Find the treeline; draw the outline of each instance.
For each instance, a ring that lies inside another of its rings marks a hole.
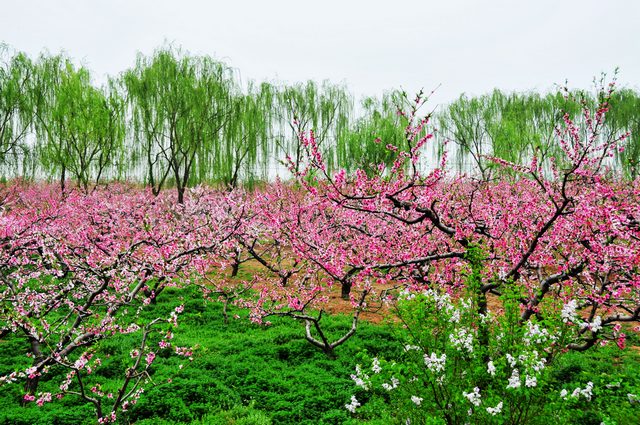
[[[281,163],[287,158],[296,172],[304,161],[304,149],[297,134],[312,130],[330,168],[362,169],[376,173],[376,165],[393,160],[393,146],[404,146],[406,118],[397,111],[411,109],[412,99],[401,91],[389,92],[379,98],[366,98],[358,104],[345,86],[311,82],[293,84],[242,82],[237,72],[224,63],[207,56],[193,56],[172,47],[160,48],[150,56],[139,55],[134,66],[97,87],[89,70],[64,55],[42,54],[36,58],[0,45],[0,168],[3,178],[18,177],[59,181],[62,190],[69,179],[87,191],[103,180],[130,180],[150,186],[156,194],[166,186],[176,187],[181,201],[186,188],[200,183],[219,184],[230,187],[286,175],[290,171]],[[549,94],[529,93],[504,93],[498,90],[480,97],[463,97],[435,111],[430,123],[437,128],[433,152],[420,166],[431,167],[446,143],[459,170],[489,177],[493,168],[486,154],[517,162],[529,159],[535,151],[542,161],[560,152],[553,130],[562,123],[565,112],[578,121],[584,103],[596,105],[598,100],[586,92]],[[640,94],[632,89],[616,90],[611,100],[604,138],[631,131],[625,151],[615,153],[612,164],[630,178],[637,177],[640,154]]]
[[[487,179],[496,165],[485,156],[493,156],[516,163],[530,162],[534,152],[540,162],[548,163],[550,158],[563,159],[564,154],[556,136],[556,130],[565,124],[565,117],[578,124],[585,124],[586,117],[582,111],[590,110],[592,119],[598,104],[602,104],[602,100],[587,91],[569,91],[565,87],[556,93],[542,94],[533,92],[525,93],[504,93],[498,90],[486,95],[471,98],[463,95],[436,114],[437,124],[441,132],[440,143],[444,138],[453,142],[453,150],[456,154],[456,164],[459,169],[475,171]],[[611,152],[610,166],[622,172],[624,176],[635,179],[639,173],[638,164],[640,157],[640,94],[632,89],[609,89],[613,91],[607,104],[608,110],[605,122],[598,125],[602,127],[601,138],[613,139],[625,133],[630,133],[622,150]],[[586,142],[586,131],[578,137]]]

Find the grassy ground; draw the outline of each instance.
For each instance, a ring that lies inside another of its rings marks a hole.
[[[364,418],[354,419],[344,407],[354,392],[362,402],[367,400],[367,395],[357,391],[349,377],[353,372],[358,354],[364,351],[389,358],[397,354],[398,347],[393,343],[393,330],[387,325],[362,322],[356,336],[337,349],[337,359],[329,359],[303,339],[303,325],[286,318],[274,319],[272,325],[267,327],[250,324],[245,318],[223,323],[220,304],[206,304],[195,294],[188,291],[168,290],[160,296],[159,302],[145,313],[148,320],[182,303],[186,305],[174,341],[176,345],[197,346],[192,361],[166,353],[155,361],[152,368],[153,383],[148,383],[138,404],[120,417],[122,423],[151,424],[327,424],[364,423]],[[640,416],[640,403],[630,403],[626,394],[640,388],[640,357],[633,349],[622,353],[616,347],[607,347],[582,355],[567,354],[559,363],[554,378],[560,386],[570,386],[571,382],[584,382],[585,378],[593,381],[596,389],[593,403],[568,410],[561,423],[574,424],[602,423],[637,424]],[[15,384],[0,389],[0,424],[82,424],[96,421],[92,407],[73,395],[39,408],[32,403],[26,407],[20,407],[21,387]],[[97,349],[105,362],[93,374],[94,381],[103,383],[103,389],[114,388],[128,364],[129,352],[137,342],[129,336],[118,336],[101,343]],[[22,339],[0,340],[0,374],[24,365],[22,355],[28,348]],[[337,335],[349,328],[350,317],[325,317],[327,329]],[[55,369],[41,383],[41,390],[54,392],[63,378]],[[373,423],[385,423],[373,413],[368,419]]]

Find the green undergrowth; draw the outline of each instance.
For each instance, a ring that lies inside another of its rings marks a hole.
[[[165,316],[181,303],[185,306],[175,333],[174,345],[195,347],[192,360],[173,354],[168,350],[161,352],[151,367],[151,379],[137,404],[119,416],[119,424],[217,424],[224,425],[385,423],[383,399],[367,399],[368,395],[355,387],[350,377],[361,352],[390,359],[399,354],[390,325],[378,325],[362,322],[356,335],[336,350],[337,358],[331,359],[305,341],[303,325],[288,318],[273,317],[271,326],[251,324],[242,310],[232,310],[241,317],[224,324],[219,303],[206,303],[192,290],[169,289],[161,294],[157,303],[144,311],[141,321],[149,321],[158,316]],[[558,424],[633,424],[640,415],[640,403],[629,402],[628,395],[640,388],[640,357],[632,349],[622,352],[615,347],[603,347],[584,354],[568,354],[558,363],[553,377],[555,386],[571,389],[586,380],[594,381],[594,398],[591,403],[566,407],[566,411],[544,412]],[[95,424],[93,407],[72,394],[38,408],[33,403],[21,407],[22,388],[18,383],[0,387],[0,424]],[[136,346],[138,335],[116,335],[98,344],[97,353],[104,361],[91,376],[92,381],[101,383],[105,391],[115,390],[130,362],[129,351]],[[24,355],[28,348],[23,338],[10,338],[0,341],[0,374],[30,366]],[[346,316],[326,317],[322,321],[328,333],[336,338],[349,328],[351,318]],[[63,378],[65,371],[54,368],[41,381],[39,390],[55,393]],[[354,393],[366,407],[355,417],[344,408]]]

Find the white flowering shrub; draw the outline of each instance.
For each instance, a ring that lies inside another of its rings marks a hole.
[[[405,424],[521,424],[532,423],[541,413],[542,408],[549,403],[567,403],[576,398],[590,402],[594,383],[585,383],[582,387],[569,389],[551,388],[549,382],[549,366],[562,352],[567,337],[572,330],[561,316],[556,323],[542,323],[531,320],[521,323],[518,298],[517,294],[505,295],[499,300],[500,310],[497,314],[483,313],[474,297],[456,297],[447,293],[430,289],[420,292],[406,292],[400,295],[395,306],[399,321],[398,336],[403,348],[402,356],[394,360],[364,357],[351,377],[359,390],[383,398],[389,407],[389,422]],[[360,409],[366,409],[366,401],[355,401],[346,406],[356,417]],[[575,321],[569,307],[565,309],[568,317]]]

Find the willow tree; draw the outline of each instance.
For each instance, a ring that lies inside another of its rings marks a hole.
[[[527,121],[525,137],[526,137],[526,144],[529,148],[530,154],[535,151],[539,160],[547,164],[549,157],[559,158],[563,155],[563,151],[557,142],[556,129],[563,126],[563,115],[568,114],[574,118],[580,113],[580,105],[570,98],[562,95],[562,93],[551,93],[544,95],[536,93],[531,93],[526,95],[525,105],[527,113],[524,115]]]
[[[101,89],[101,96],[95,96],[99,101],[92,120],[94,124],[94,136],[100,148],[96,162],[96,173],[95,177],[96,183],[103,177],[105,171],[112,171],[110,177],[120,177],[125,170],[126,164],[124,163],[126,134],[127,130],[126,123],[126,99],[115,79],[109,79],[108,83]]]
[[[607,116],[608,133],[614,136],[622,132],[630,132],[623,150],[617,152],[617,159],[620,167],[630,179],[636,179],[640,174],[640,94],[633,90],[629,89],[623,89],[614,93],[610,101],[610,109]]]
[[[556,156],[562,151],[555,141],[555,128],[561,124],[565,113],[575,118],[580,109],[580,103],[573,99],[584,98],[584,94],[574,93],[566,97],[560,94],[542,96],[536,93],[513,93],[507,94],[495,89],[491,94],[474,97],[462,96],[447,106],[438,116],[438,125],[441,130],[441,141],[446,140],[452,141],[456,146],[457,167],[466,171],[476,170],[485,179],[490,178],[495,167],[492,161],[487,160],[487,156],[494,156],[517,163],[527,160],[536,152],[540,161],[544,161],[551,156]]]
[[[484,124],[488,138],[488,154],[515,163],[528,162],[535,153],[539,160],[544,162],[551,156],[559,156],[562,150],[556,142],[555,129],[562,124],[565,111],[573,116],[579,112],[579,105],[565,98],[561,95],[553,95],[541,96],[537,93],[504,93],[496,89],[492,94],[486,97],[484,117]]]
[[[12,53],[7,46],[0,44],[0,164],[20,168],[19,158],[27,159],[29,151],[26,141],[31,131],[34,117],[33,90],[33,63],[24,53]],[[11,159],[16,162],[11,164]]]
[[[154,194],[158,194],[170,177],[177,190],[179,204],[184,202],[185,189],[193,180],[194,164],[207,163],[206,158],[221,152],[220,146],[223,142],[223,130],[232,113],[232,98],[237,87],[231,71],[227,66],[208,57],[199,57],[184,55],[169,48],[157,51],[150,57],[139,55],[135,67],[124,74],[124,83],[128,92],[136,144],[139,155],[143,160],[147,182],[151,187]]]
[[[405,117],[397,112],[407,109],[407,98],[406,93],[398,91],[386,93],[380,98],[368,97],[361,102],[363,114],[351,123],[349,130],[344,132],[337,140],[337,158],[338,166],[349,171],[360,169],[364,170],[369,174],[373,174],[379,171],[378,165],[390,165],[398,154],[390,146],[403,148],[406,141],[405,127],[408,123]]]
[[[324,152],[330,169],[335,167],[335,149],[336,141],[348,130],[350,118],[353,110],[353,101],[351,96],[343,86],[335,85],[325,82],[320,85],[312,81],[281,87],[277,94],[278,104],[278,112],[281,129],[280,136],[276,140],[280,154],[288,155],[292,160],[294,167],[293,172],[299,172],[304,155],[304,150],[300,141],[300,134],[313,131],[317,144]]]
[[[494,90],[484,103],[485,109],[483,116],[489,141],[490,154],[515,163],[521,163],[529,153],[535,132],[532,133],[532,104],[530,96],[516,93],[506,94],[498,90]]]
[[[477,169],[484,178],[488,175],[489,170],[482,156],[488,152],[487,143],[488,138],[485,123],[486,97],[470,98],[463,94],[459,98],[448,105],[438,116],[438,125],[444,138],[453,142],[457,148],[455,152],[457,163],[459,169],[467,168],[465,160],[471,159],[473,167]]]
[[[92,182],[97,185],[105,170],[112,165],[113,158],[122,147],[124,131],[122,98],[114,91],[108,89],[106,93],[92,85],[89,71],[83,67],[75,68],[70,60],[60,55],[56,56],[42,55],[35,67],[37,133],[38,137],[36,149],[38,158],[43,169],[51,175],[59,173],[60,187],[64,191],[68,173],[87,192]]]
[[[275,102],[275,94],[274,87],[266,83],[257,86],[250,83],[246,93],[238,93],[232,98],[230,119],[228,119],[224,128],[224,141],[220,150],[213,160],[214,166],[207,168],[217,171],[209,178],[215,181],[221,181],[229,188],[235,188],[242,180],[246,182],[267,178],[267,169],[269,158],[269,144],[273,139],[272,125]]]

